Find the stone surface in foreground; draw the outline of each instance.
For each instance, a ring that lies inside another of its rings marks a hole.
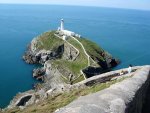
[[[75,101],[65,107],[60,109],[61,110],[56,110],[56,112],[54,113],[141,113],[143,103],[145,98],[146,92],[149,86],[150,80],[150,73],[149,75],[150,70],[150,66],[144,66],[144,67],[136,72],[133,77],[127,79],[119,83],[117,83],[111,86],[111,87],[101,91],[94,94],[92,94],[82,97],[79,98]]]

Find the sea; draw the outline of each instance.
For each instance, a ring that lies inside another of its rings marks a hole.
[[[10,4],[0,4],[0,108],[3,108],[7,106],[12,98],[18,93],[26,91],[32,88],[33,84],[37,82],[32,77],[32,70],[39,66],[26,64],[22,59],[22,57],[28,45],[33,38],[37,36],[46,31],[55,30],[60,26],[60,19],[64,18],[65,24],[65,29],[73,31],[88,39],[93,41],[113,55],[116,58],[120,59],[121,63],[114,69],[126,68],[130,63],[134,66],[139,65],[150,65],[150,11],[139,10],[110,8],[96,7],[74,6],[52,5],[32,5]]]

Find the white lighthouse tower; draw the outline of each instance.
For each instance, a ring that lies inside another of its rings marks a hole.
[[[80,35],[74,33],[74,32],[67,30],[64,29],[64,19],[61,19],[60,27],[58,27],[58,32],[61,37],[62,35],[63,40],[65,40],[69,37],[72,36],[79,37],[80,39]]]
[[[64,29],[64,21],[65,20],[61,19],[61,23],[60,30],[63,31]]]

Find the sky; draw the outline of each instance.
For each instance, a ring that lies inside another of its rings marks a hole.
[[[66,5],[74,5],[89,6],[93,6],[108,7],[123,8],[131,9],[135,9],[150,10],[150,0],[0,0],[0,3],[10,3],[8,4],[12,3],[17,4],[15,3],[20,4],[51,4]]]

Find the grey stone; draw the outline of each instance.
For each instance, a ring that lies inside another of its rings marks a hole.
[[[132,77],[125,80],[121,82],[115,84],[108,88],[93,94],[92,94],[82,97],[79,98],[65,107],[56,112],[57,113],[141,113],[142,107],[144,101],[144,97],[148,86],[150,81],[150,66],[144,66],[136,72],[134,74]]]

